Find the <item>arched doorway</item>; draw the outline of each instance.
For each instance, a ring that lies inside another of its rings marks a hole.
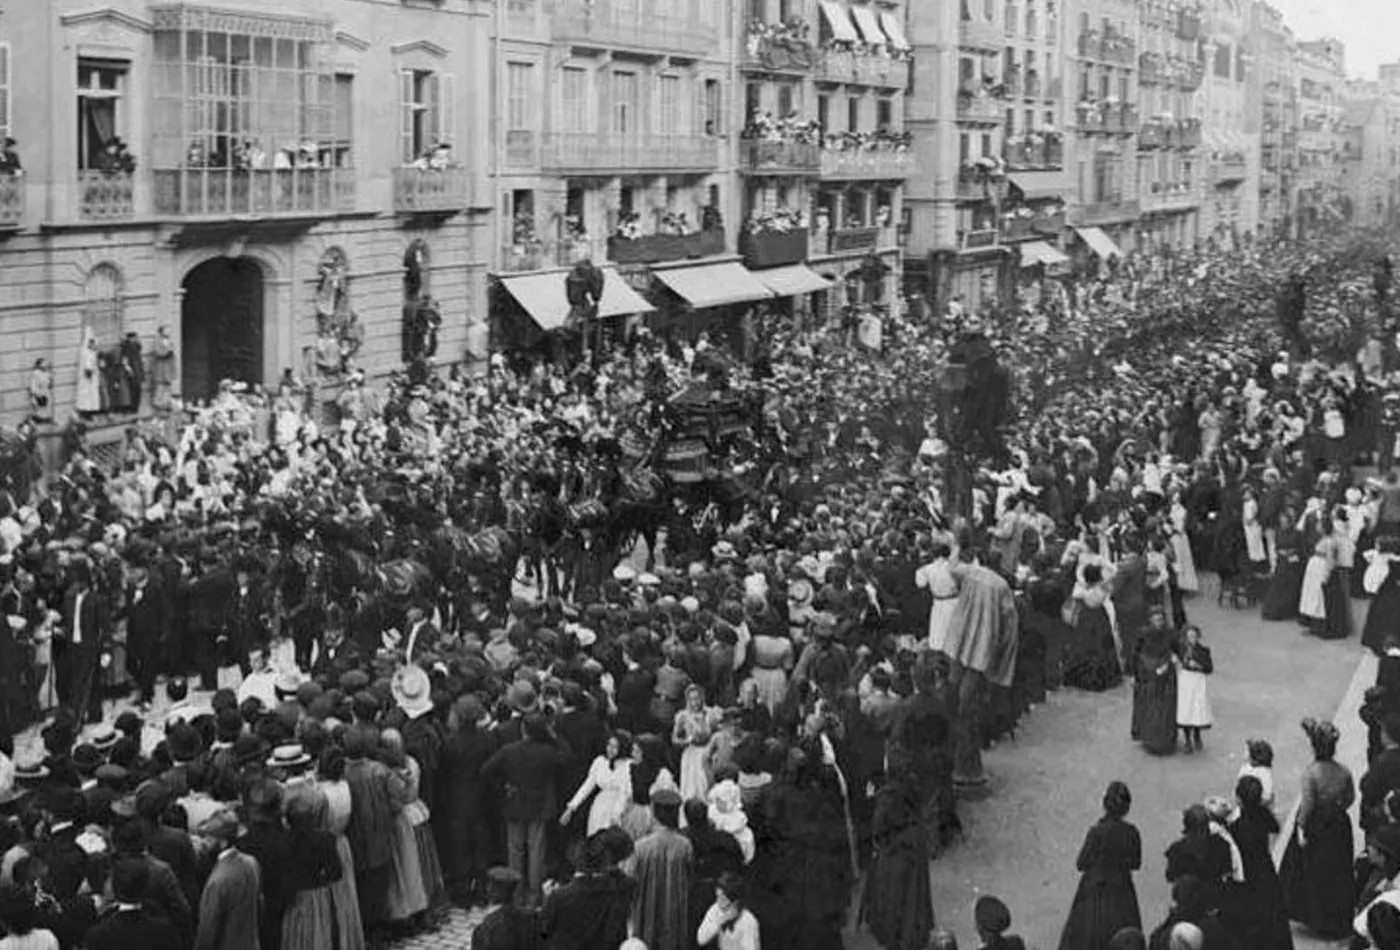
[[[182,394],[185,399],[210,399],[217,391],[220,381],[228,379],[255,384],[263,382],[263,321],[264,293],[262,268],[249,258],[215,258],[198,265],[184,278],[181,320],[182,340]]]

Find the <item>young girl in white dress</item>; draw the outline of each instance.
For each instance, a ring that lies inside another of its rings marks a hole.
[[[1182,731],[1185,753],[1200,751],[1203,747],[1201,732],[1212,725],[1213,719],[1206,678],[1213,673],[1213,663],[1210,649],[1202,643],[1200,627],[1192,625],[1186,627],[1177,662],[1177,726]]]
[[[604,754],[597,756],[592,763],[587,777],[574,794],[560,818],[560,825],[567,825],[578,810],[594,794],[587,821],[587,833],[589,837],[603,829],[616,826],[631,800],[632,792],[632,745],[630,736],[619,732],[611,735],[606,742]]]

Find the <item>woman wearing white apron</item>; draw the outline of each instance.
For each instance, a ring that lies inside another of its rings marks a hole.
[[[1178,587],[1184,592],[1193,593],[1199,591],[1199,582],[1186,529],[1187,511],[1182,503],[1180,491],[1173,491],[1170,513],[1172,530],[1170,539]]]

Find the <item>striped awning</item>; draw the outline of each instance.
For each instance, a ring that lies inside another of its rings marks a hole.
[[[910,51],[911,47],[904,33],[903,26],[895,15],[888,11],[881,11],[880,16],[880,24],[895,49],[902,51]]]
[[[860,38],[845,7],[836,0],[820,0],[820,9],[835,39],[852,43],[859,42]]]
[[[1123,257],[1122,253],[1115,243],[1102,229],[1095,227],[1074,228],[1080,238],[1087,244],[1093,253],[1097,255],[1105,261],[1114,256]]]
[[[888,40],[879,25],[876,13],[872,7],[864,4],[854,4],[851,8],[851,12],[857,26],[865,42],[872,45],[884,45]]]
[[[777,296],[781,297],[794,296],[828,289],[832,286],[832,282],[801,264],[795,264],[750,272],[757,280]]]
[[[653,271],[654,276],[686,301],[692,308],[714,307],[772,298],[773,293],[739,263],[730,261]]]

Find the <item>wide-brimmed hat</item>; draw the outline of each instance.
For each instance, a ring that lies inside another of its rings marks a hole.
[[[279,700],[296,699],[298,691],[304,682],[302,675],[296,669],[287,669],[279,672],[274,681],[274,693]]]
[[[711,555],[718,561],[725,561],[736,560],[738,557],[738,552],[732,543],[727,540],[721,540],[711,547]]]
[[[506,691],[506,700],[508,705],[517,712],[524,714],[536,711],[538,699],[534,686],[525,680],[515,680]]]
[[[290,743],[277,746],[266,761],[266,765],[270,768],[290,769],[303,767],[312,763],[312,757],[300,743]]]
[[[431,684],[426,672],[416,665],[407,665],[396,671],[391,682],[391,692],[396,705],[410,716],[420,715],[432,709]]]
[[[805,579],[798,579],[788,585],[787,594],[787,599],[790,604],[805,606],[811,603],[814,597],[814,591],[812,583]]]

